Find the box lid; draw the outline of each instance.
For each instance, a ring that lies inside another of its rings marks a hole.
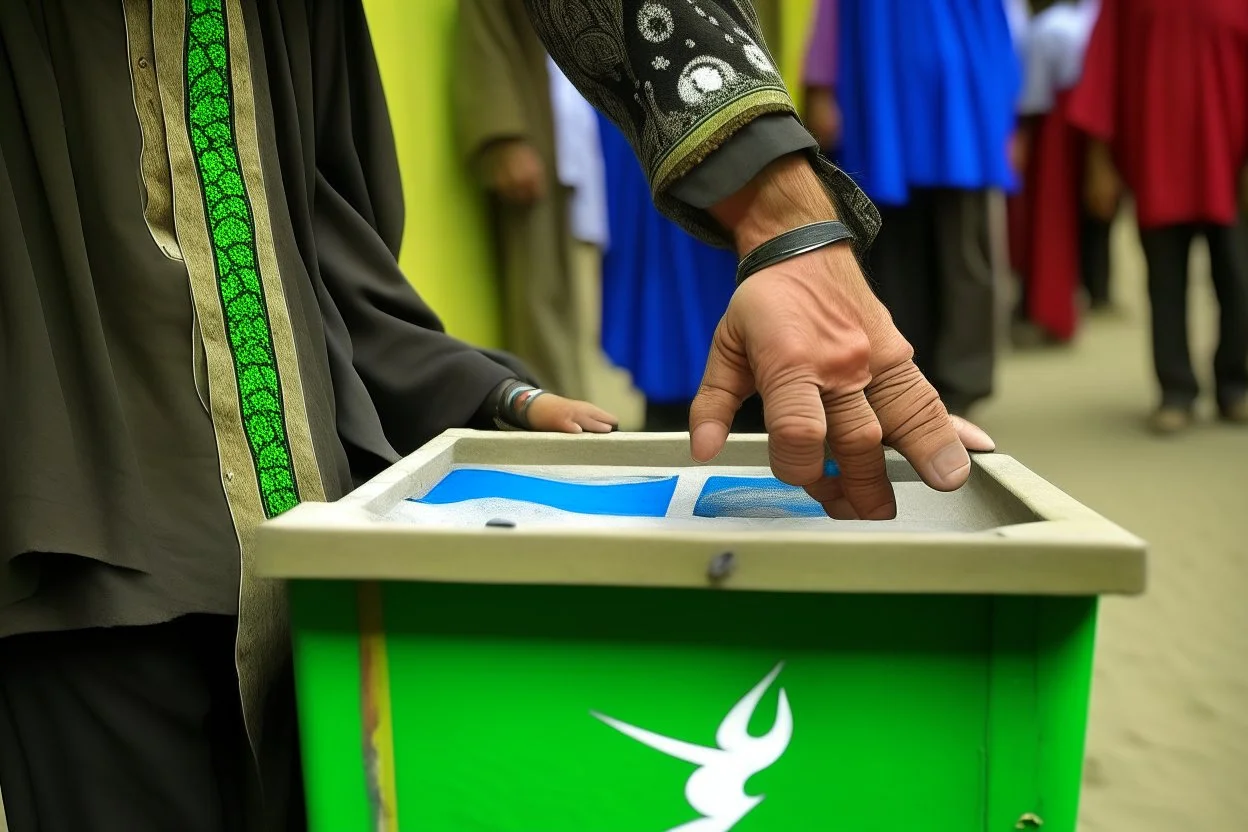
[[[336,503],[305,503],[260,527],[257,540],[258,570],[264,576],[289,579],[610,585],[764,591],[1063,595],[1136,594],[1145,587],[1145,544],[1003,454],[973,454],[970,482],[954,493],[930,490],[901,456],[889,450],[886,463],[899,501],[896,521],[837,521],[824,517],[757,517],[755,510],[707,509],[711,483],[768,483],[766,436],[734,436],[715,462],[696,467],[689,458],[687,434],[612,434],[603,436],[451,430]],[[484,502],[485,508],[439,496],[438,486],[468,470],[537,480],[568,480],[583,486],[671,483],[673,509],[663,516],[617,517],[601,510],[526,514],[521,503]],[[481,522],[496,507],[502,525]]]

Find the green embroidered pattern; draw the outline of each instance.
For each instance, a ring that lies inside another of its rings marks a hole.
[[[185,55],[188,125],[213,246],[218,289],[238,382],[242,417],[266,516],[271,518],[297,505],[299,498],[285,420],[278,367],[263,287],[258,269],[253,214],[241,170],[234,127],[227,31],[223,0],[190,0]]]

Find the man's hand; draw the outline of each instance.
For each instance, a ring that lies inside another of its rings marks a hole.
[[[806,92],[806,125],[822,149],[827,150],[834,148],[840,142],[842,127],[842,115],[833,89],[829,87],[807,87]]]
[[[525,140],[515,139],[496,143],[487,152],[486,167],[489,186],[504,200],[519,206],[531,205],[545,196],[547,188],[545,165],[535,148]]]
[[[967,424],[960,435],[935,391],[912,362],[912,350],[866,282],[851,249],[839,243],[783,262],[753,275],[736,291],[715,333],[704,379],[691,411],[692,452],[696,461],[709,461],[723,448],[733,416],[743,400],[757,390],[764,400],[772,469],[780,480],[805,487],[833,518],[889,519],[896,515],[895,497],[885,469],[884,444],[901,451],[929,486],[946,492],[960,487],[969,476],[970,461],[963,439],[976,450],[991,450],[991,439]],[[711,210],[718,220],[733,231],[741,255],[786,230],[812,222],[834,218],[834,210],[818,178],[802,155],[778,159],[740,192]],[[840,477],[824,477],[825,441],[839,467]]]
[[[1112,221],[1117,212],[1123,191],[1123,184],[1115,166],[1109,146],[1098,140],[1090,140],[1087,148],[1085,178],[1085,203],[1089,212],[1092,216],[1105,222]]]

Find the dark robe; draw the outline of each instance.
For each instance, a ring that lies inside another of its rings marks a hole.
[[[334,499],[447,428],[469,424],[489,393],[514,373],[447,335],[396,266],[404,212],[394,144],[363,12],[358,3],[231,3],[226,34],[209,48],[229,60],[233,132],[205,110],[213,151],[232,155],[233,167],[210,155],[198,166],[182,109],[185,84],[180,34],[153,45],[151,6],[102,0],[20,0],[0,9],[0,335],[0,598],[0,633],[156,623],[190,612],[241,613],[239,651],[245,691],[264,689],[269,666],[284,644],[280,597],[273,587],[249,579],[249,541],[256,525],[299,499]],[[181,3],[157,1],[157,11],[173,11],[171,26],[182,32]],[[223,98],[194,100],[191,108],[219,106]]]

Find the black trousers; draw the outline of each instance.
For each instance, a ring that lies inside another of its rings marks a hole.
[[[996,346],[995,286],[990,237],[987,192],[940,189],[912,189],[910,201],[905,206],[880,208],[884,224],[871,250],[867,271],[881,300],[890,311],[898,329],[914,348],[916,363],[936,388],[949,410],[959,413],[992,394]]]
[[[233,653],[235,622],[232,617],[190,616],[162,625],[26,635],[0,639],[0,785],[10,832],[231,832],[258,829],[296,829],[304,825],[297,765],[285,760],[286,776],[268,780],[292,791],[261,801],[258,771],[244,730]],[[293,688],[282,693],[293,731]]]
[[[1148,285],[1152,316],[1152,347],[1154,364],[1164,406],[1189,408],[1199,396],[1199,387],[1189,353],[1188,313],[1188,266],[1191,244],[1197,235],[1204,235],[1209,248],[1212,280],[1220,309],[1219,342],[1214,358],[1214,374],[1218,404],[1224,406],[1238,401],[1248,394],[1248,264],[1245,259],[1243,229],[1209,224],[1184,224],[1141,231],[1140,235],[1148,267]]]
[[[1080,219],[1080,262],[1082,283],[1088,294],[1089,299],[1094,306],[1104,306],[1110,302],[1110,269],[1109,264],[1111,223],[1091,216],[1085,210]]]

